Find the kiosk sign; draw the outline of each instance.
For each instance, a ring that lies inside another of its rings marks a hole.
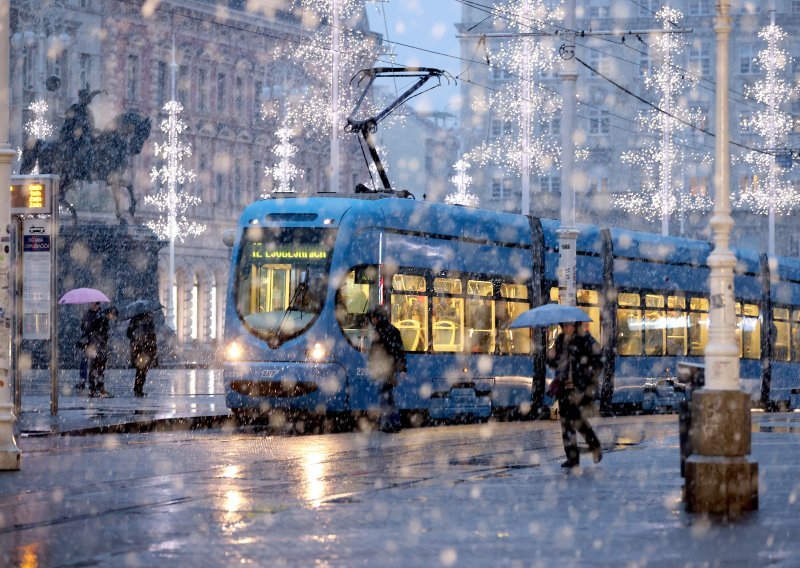
[[[43,340],[50,339],[50,316],[52,299],[51,290],[52,265],[51,258],[52,241],[50,233],[50,221],[39,219],[24,219],[22,235],[22,339]]]

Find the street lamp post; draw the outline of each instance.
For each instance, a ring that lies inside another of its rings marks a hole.
[[[734,279],[735,256],[729,248],[729,239],[733,221],[731,216],[728,91],[728,50],[731,27],[729,12],[731,0],[718,0],[714,31],[716,35],[716,134],[714,186],[715,190],[715,208],[710,224],[713,232],[714,249],[709,256],[710,319],[708,343],[705,350],[705,387],[693,392],[691,404],[692,413],[690,436],[693,453],[686,461],[685,475],[686,479],[685,496],[687,509],[691,512],[711,513],[738,516],[741,512],[758,509],[758,465],[745,457],[750,453],[751,439],[750,395],[741,391],[739,377],[739,350],[736,334],[737,320],[735,310]]]
[[[0,312],[0,390],[0,470],[19,470],[21,465],[21,453],[15,442],[13,431],[15,417],[11,394],[11,331],[10,320],[12,304],[9,292],[10,214],[10,186],[11,162],[15,154],[9,144],[9,126],[10,110],[9,87],[10,45],[10,2],[0,2]]]
[[[559,255],[558,276],[559,300],[562,305],[576,306],[576,245],[579,232],[575,224],[575,147],[573,138],[576,101],[577,63],[575,59],[575,31],[576,27],[575,0],[566,0],[564,6],[566,32],[564,42],[560,51],[564,60],[561,74],[562,84],[561,142],[562,154],[560,209],[560,218],[561,224],[557,232],[559,239]]]

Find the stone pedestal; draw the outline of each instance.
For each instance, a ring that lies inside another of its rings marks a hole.
[[[690,436],[693,453],[686,461],[686,476],[685,497],[687,509],[691,512],[700,512],[735,516],[758,508],[758,465],[747,458],[751,448],[750,396],[739,391],[718,391],[702,389],[693,393],[691,402],[692,414]]]

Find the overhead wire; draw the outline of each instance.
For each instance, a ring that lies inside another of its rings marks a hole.
[[[243,32],[301,45],[307,45],[307,43],[293,38],[288,35],[273,34],[263,31],[257,31],[247,28],[248,24],[238,25],[227,23],[216,18],[209,19],[187,13],[180,13],[168,9],[159,4],[153,9],[169,15],[211,24]],[[389,43],[441,56],[468,63],[470,66],[475,63],[483,65],[489,65],[473,58],[469,59],[418,46],[389,39]],[[664,113],[664,111],[643,98],[638,96],[588,65],[582,62],[587,67],[605,80],[633,96],[642,102]],[[489,14],[498,13],[487,6],[473,0],[454,0],[460,3],[484,11]],[[138,0],[116,0],[120,2],[140,7],[142,3]],[[760,151],[732,141],[731,144],[753,151]],[[708,135],[715,136],[714,134],[704,129],[688,124],[694,128],[703,132]],[[565,27],[552,24],[546,24],[559,30],[568,31]],[[625,118],[613,113],[616,117],[631,123],[636,124],[634,120]],[[481,85],[473,81],[466,81],[486,89],[492,89],[485,85]],[[599,110],[610,111],[585,103],[581,103]],[[552,92],[560,95],[558,91],[545,87]],[[414,96],[418,96],[431,89],[426,90]],[[460,72],[455,78],[462,78]],[[509,19],[504,14],[500,16]]]
[[[640,63],[626,59],[616,54],[610,53],[585,43],[581,43],[578,39],[589,39],[579,30],[571,30],[563,26],[551,23],[544,23],[564,33],[570,32],[575,34],[575,43],[588,50],[594,51],[638,67]],[[473,0],[454,0],[464,5],[478,9],[483,12],[493,14],[502,19],[512,22],[519,23],[517,15],[510,14],[507,10],[496,10],[492,7]],[[610,38],[601,36],[594,36],[590,39],[602,41],[616,45],[620,45],[637,53],[646,56],[655,61],[663,61],[661,58],[639,50],[627,42],[616,41]],[[728,91],[744,99],[735,101],[739,104],[755,108],[749,101],[764,106],[768,105],[756,100],[751,97],[732,88],[728,87]],[[700,87],[713,93],[712,89],[699,83],[708,83],[716,90],[716,82],[709,78],[701,76],[696,78]],[[676,65],[672,64],[672,68],[685,75],[694,76],[691,72]],[[629,35],[635,35],[643,45],[647,45],[638,34],[632,33]],[[679,26],[674,22],[670,21],[671,24],[679,29],[686,29]],[[537,29],[538,32],[547,33],[544,29]],[[656,13],[648,9],[652,14]]]

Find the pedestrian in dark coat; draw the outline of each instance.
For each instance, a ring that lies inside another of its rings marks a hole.
[[[136,369],[135,379],[133,392],[135,396],[140,397],[146,396],[143,390],[149,368],[157,366],[157,338],[152,314],[146,313],[133,317],[129,323],[126,334],[130,341],[131,355],[131,367]]]
[[[580,324],[571,322],[561,324],[562,332],[556,337],[554,346],[548,351],[548,365],[556,370],[557,390],[563,442],[567,460],[561,465],[568,468],[579,466],[579,457],[576,430],[585,438],[596,464],[602,459],[601,444],[588,421],[588,415],[594,403],[594,396],[597,384],[596,379],[603,366],[600,346],[587,330],[578,328]]]
[[[89,362],[87,358],[86,349],[89,343],[87,331],[90,326],[90,322],[99,314],[101,305],[99,301],[89,304],[89,308],[83,315],[80,325],[81,335],[76,343],[76,347],[79,351],[79,380],[75,387],[76,390],[84,390],[88,381],[89,367]]]
[[[382,308],[376,308],[369,312],[373,329],[372,339],[368,355],[368,370],[372,379],[379,383],[380,397],[379,401],[381,415],[379,421],[379,428],[385,432],[396,432],[400,430],[400,417],[395,405],[393,390],[398,383],[397,374],[406,372],[406,361],[404,348],[400,331],[392,325]]]
[[[82,322],[82,330],[87,344],[85,350],[86,357],[89,363],[89,397],[113,398],[111,394],[107,392],[104,386],[104,375],[109,353],[108,344],[110,325],[112,321],[116,320],[117,309],[110,307],[104,310],[89,310]]]

